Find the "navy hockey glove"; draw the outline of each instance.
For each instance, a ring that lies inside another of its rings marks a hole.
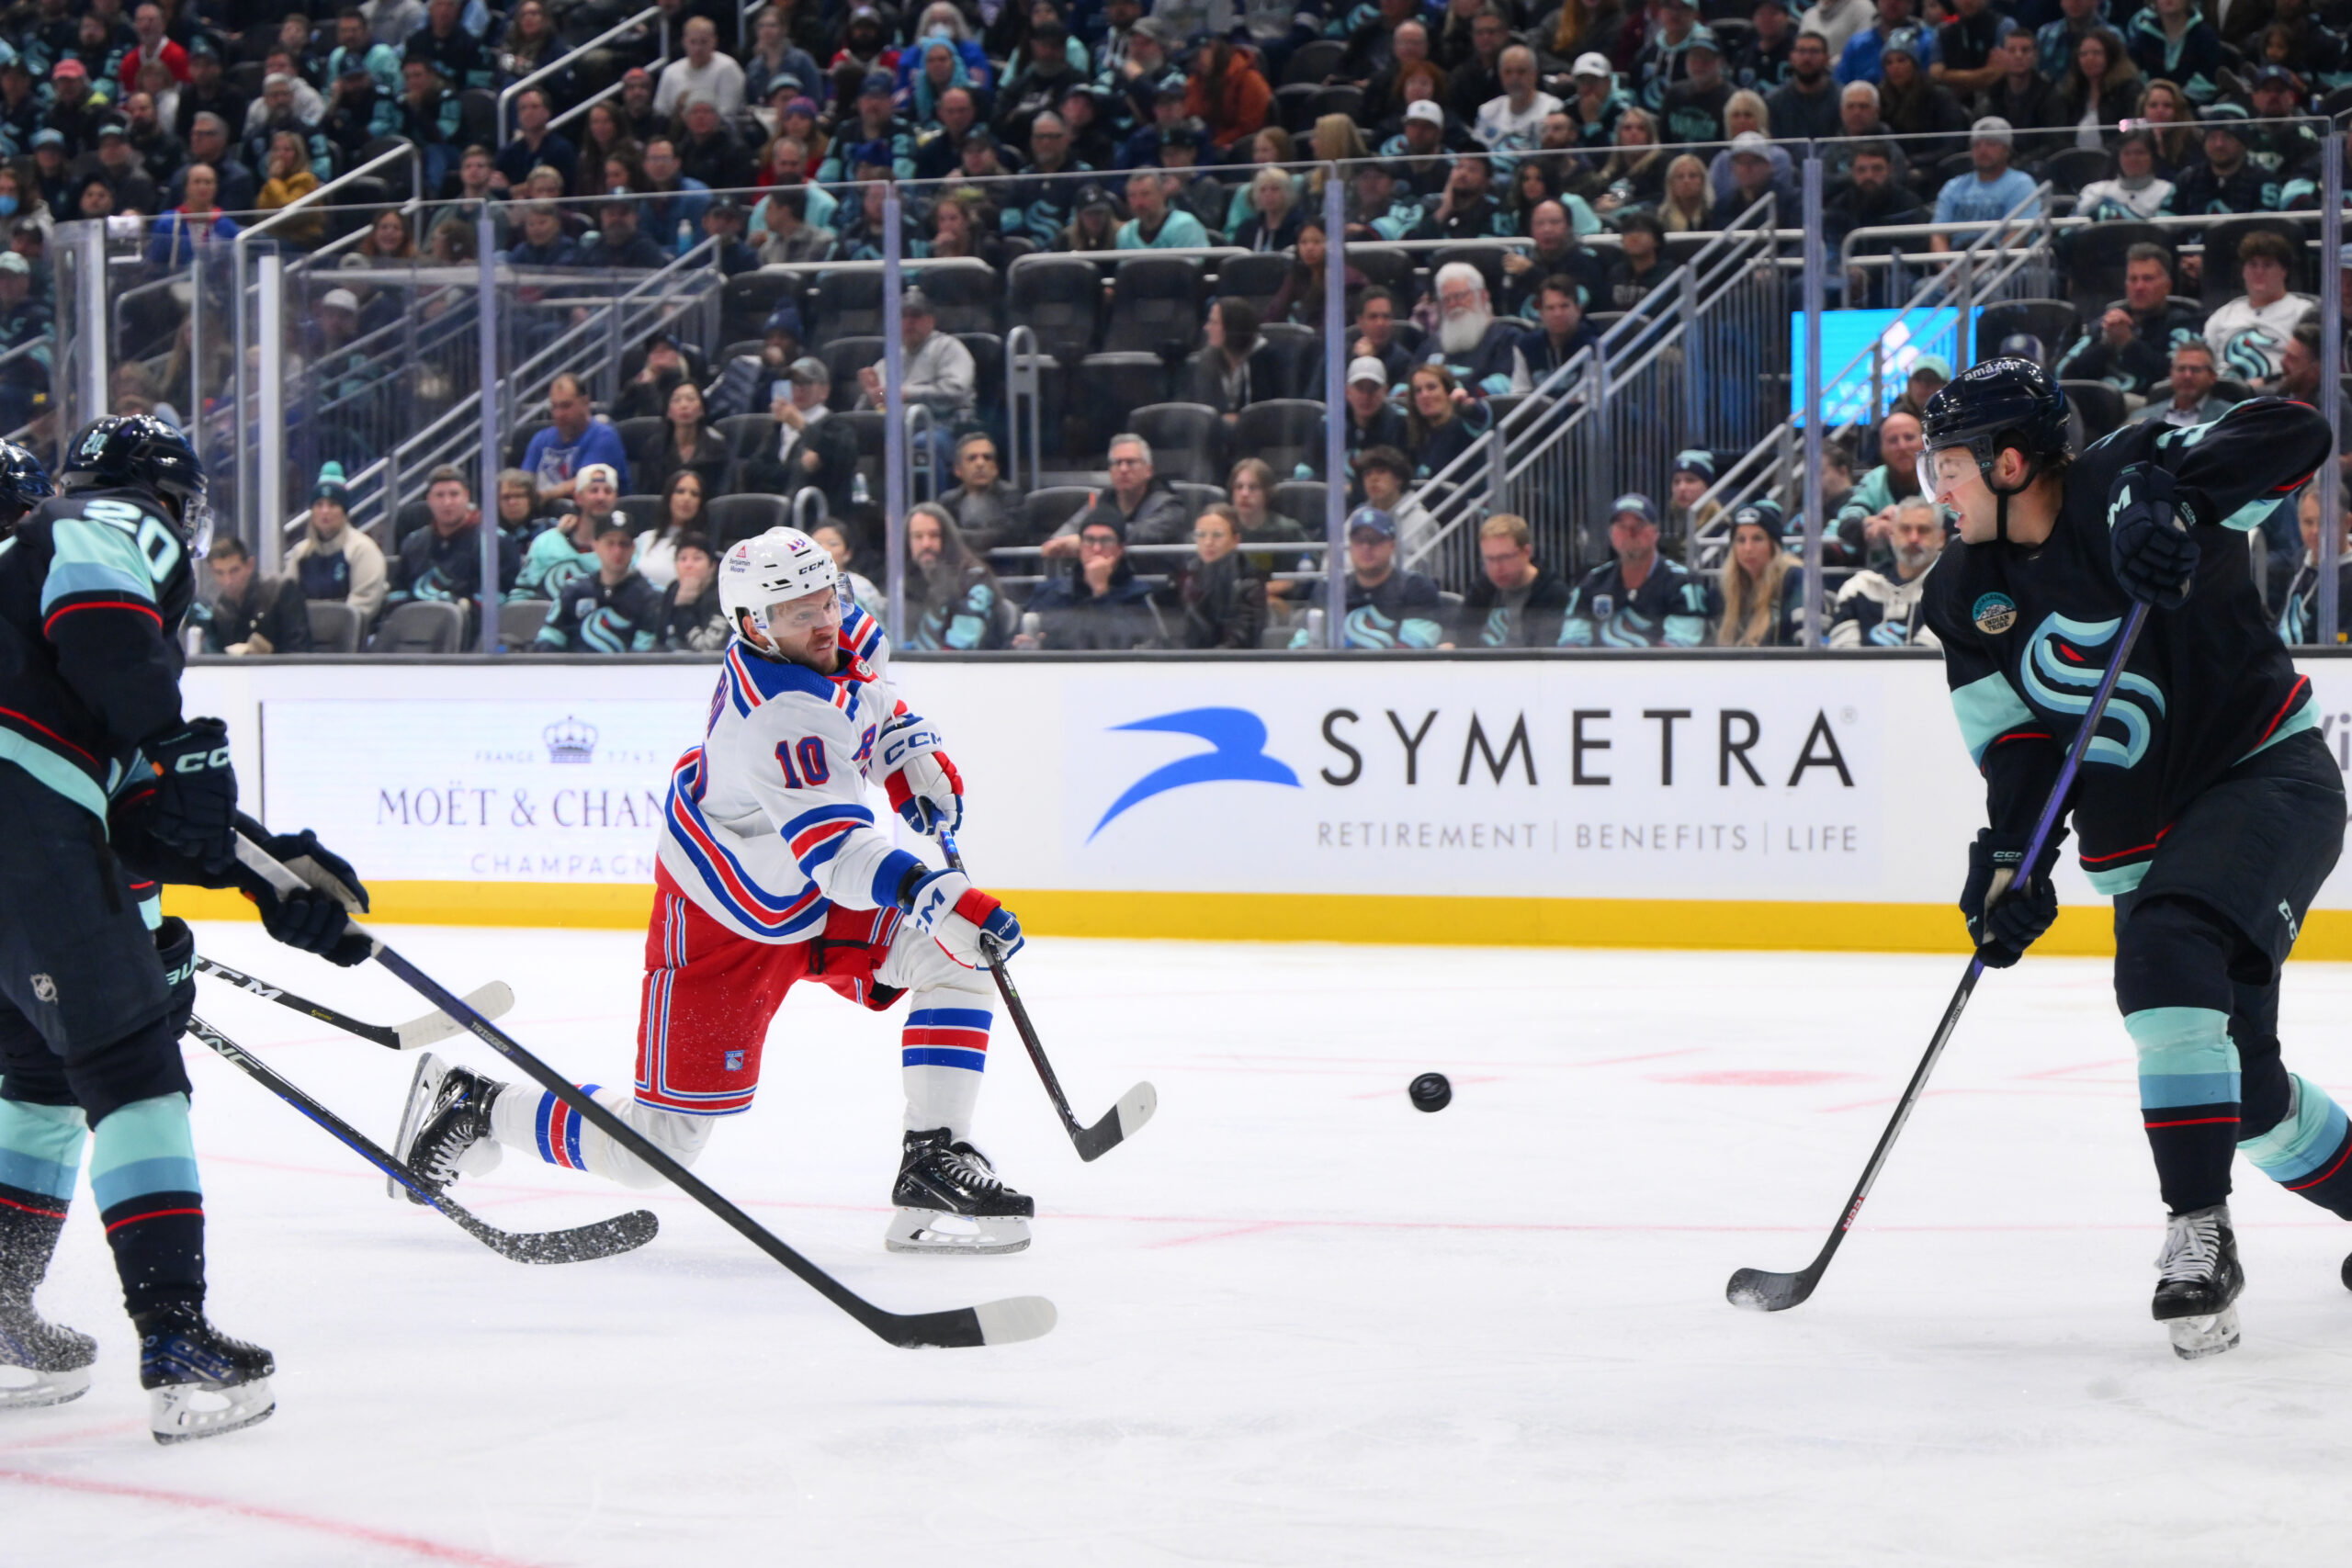
[[[2007,968],[2016,964],[2025,952],[2055,921],[2058,907],[2054,887],[2048,874],[2064,830],[2054,831],[2039,873],[2020,885],[2018,880],[2023,856],[2024,843],[1983,829],[1970,847],[1968,876],[1960,903],[1972,939],[1987,968]]]
[[[368,959],[373,949],[370,940],[349,931],[349,911],[366,912],[369,907],[367,891],[348,863],[322,848],[311,829],[300,833],[255,837],[262,849],[307,882],[332,881],[334,886],[314,886],[283,897],[258,877],[248,874],[243,885],[258,908],[266,931],[278,942],[317,954],[340,966],[354,966]]]
[[[2201,550],[2188,530],[2196,519],[2187,494],[2169,472],[2153,464],[2140,463],[2125,468],[2116,479],[2109,510],[2113,570],[2129,595],[2163,610],[2178,609],[2189,596]]]
[[[974,886],[962,873],[952,871],[931,872],[914,882],[902,899],[910,919],[922,930],[933,937],[950,958],[967,968],[985,968],[1017,953],[1023,942],[1017,919],[996,899]]]
[[[196,1002],[195,947],[192,931],[185,921],[175,917],[164,917],[152,934],[169,992],[168,1017],[175,1041],[185,1032]]]
[[[194,861],[208,874],[218,874],[233,863],[237,788],[223,722],[216,718],[198,718],[144,742],[142,749],[156,771],[157,781],[148,830],[160,844]]]

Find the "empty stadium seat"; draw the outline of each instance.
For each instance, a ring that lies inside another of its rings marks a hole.
[[[1206,405],[1185,402],[1163,402],[1133,408],[1123,427],[1143,437],[1152,448],[1157,475],[1167,479],[1213,485],[1222,480],[1222,420],[1216,410]]]
[[[1345,264],[1364,276],[1369,285],[1385,288],[1396,297],[1399,305],[1396,313],[1400,320],[1408,313],[1418,294],[1417,264],[1413,253],[1385,246],[1348,243],[1344,248]]]
[[[1041,538],[1047,536],[1087,506],[1097,492],[1091,486],[1052,486],[1033,491],[1023,500],[1023,511],[1032,536]]]
[[[763,411],[719,419],[713,427],[727,443],[731,456],[741,461],[777,452],[779,442],[776,422],[772,414]]]
[[[1287,516],[1300,523],[1316,537],[1322,536],[1327,519],[1328,486],[1324,480],[1290,479],[1277,481],[1270,500],[1271,509],[1276,514]]]
[[[311,600],[305,606],[313,651],[323,653],[351,654],[357,651],[363,628],[362,618],[356,607],[341,601]]]
[[[741,539],[749,538],[790,523],[790,503],[787,498],[769,495],[742,494],[719,497],[706,503],[705,517],[714,539],[722,548]]]
[[[2080,330],[2082,318],[2075,305],[2056,299],[2020,299],[2002,301],[1985,308],[1974,330],[1974,358],[1980,361],[1992,355],[2005,337],[2023,332],[2040,339],[2044,348],[2043,367],[2054,365]]]
[[[1071,403],[1086,432],[1079,437],[1080,451],[1101,453],[1111,435],[1126,428],[1126,422],[1135,409],[1167,400],[1170,368],[1160,356],[1148,353],[1106,353],[1088,355],[1076,371]]]
[[[1093,262],[1076,255],[1038,254],[1017,258],[1011,265],[1007,282],[1006,310],[1007,327],[1027,326],[1036,336],[1042,354],[1072,364],[1091,351],[1097,336],[1102,295],[1100,275]]]
[[[2091,183],[2109,177],[2113,168],[2112,157],[2105,148],[2068,148],[2048,159],[2043,167],[2043,176],[2060,192],[2073,196]]]
[[[661,496],[650,493],[629,493],[617,498],[616,508],[633,526],[651,525],[661,516]]]
[[[837,337],[826,343],[817,354],[827,366],[832,379],[827,405],[837,412],[851,410],[860,395],[859,370],[881,363],[887,347],[879,335]]]
[[[395,654],[447,654],[461,651],[467,615],[458,604],[444,601],[413,601],[396,606],[385,617],[369,646],[369,652]]]
[[[1302,467],[1310,474],[1321,474],[1324,458],[1324,407],[1320,403],[1283,399],[1253,403],[1241,410],[1236,426],[1227,434],[1230,451],[1260,457],[1272,468],[1278,481],[1297,477]]]
[[[2085,441],[2094,442],[2111,433],[2122,423],[2127,412],[2120,391],[2098,380],[2061,380],[2060,387],[2083,420]]]
[[[1187,481],[1171,481],[1170,488],[1183,503],[1188,516],[1196,519],[1207,506],[1227,502],[1230,498],[1221,485]],[[1173,563],[1163,559],[1163,568]]]
[[[531,646],[554,608],[552,601],[537,600],[524,600],[505,603],[500,607],[499,623],[501,643],[507,650],[515,650]]]
[[[1120,262],[1104,324],[1103,348],[1106,353],[1143,353],[1179,357],[1195,349],[1202,340],[1201,265],[1192,259],[1144,256]]]
[[[922,263],[913,279],[936,310],[938,330],[960,336],[967,333],[995,333],[1001,330],[1004,285],[1001,272],[977,258],[948,258]]]
[[[1317,39],[1301,45],[1292,52],[1284,65],[1283,75],[1283,85],[1301,84],[1318,86],[1334,74],[1343,62],[1347,48],[1346,40],[1336,39]]]
[[[806,341],[812,346],[821,346],[842,337],[878,335],[883,330],[883,276],[879,271],[826,272],[818,274],[805,315]]]
[[[667,420],[661,415],[644,415],[614,422],[614,429],[620,438],[624,449],[634,462],[639,452],[652,439],[667,429]]]
[[[1293,263],[1289,255],[1279,252],[1252,254],[1224,258],[1219,265],[1215,291],[1219,298],[1240,298],[1257,308],[1262,320],[1288,276]]]
[[[763,268],[728,279],[721,290],[721,335],[732,339],[763,337],[766,321],[779,304],[798,299],[804,286],[800,274]]]

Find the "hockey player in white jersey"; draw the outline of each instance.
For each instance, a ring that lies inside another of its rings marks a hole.
[[[678,760],[668,795],[645,961],[634,1089],[582,1087],[684,1164],[692,1165],[718,1118],[748,1110],[758,1085],[764,1034],[792,985],[811,979],[875,1011],[908,998],[901,1057],[907,1101],[901,1168],[886,1242],[892,1250],[965,1254],[1012,1252],[1028,1245],[1033,1200],[1006,1188],[969,1138],[991,1021],[993,993],[984,964],[1017,952],[1023,940],[1014,915],[955,871],[935,871],[892,842],[865,802],[867,780],[879,781],[908,824],[933,837],[961,824],[961,781],[933,728],[910,712],[888,683],[884,633],[844,595],[834,558],[800,531],[780,527],[731,547],[718,570],[720,602],[733,628],[702,743]],[[492,1168],[501,1145],[643,1188],[662,1179],[632,1154],[534,1085],[507,1085],[429,1056],[419,1065],[395,1148],[433,1187]]]

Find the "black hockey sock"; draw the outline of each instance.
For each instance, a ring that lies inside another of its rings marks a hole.
[[[191,1191],[160,1191],[141,1194],[100,1211],[122,1283],[126,1311],[134,1317],[173,1303],[202,1303],[205,1292],[203,1246],[204,1223],[200,1194]]]
[[[66,1218],[67,1201],[0,1182],[0,1306],[27,1304],[42,1280]]]

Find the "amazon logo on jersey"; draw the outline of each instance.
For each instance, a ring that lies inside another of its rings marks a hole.
[[[1270,732],[1257,714],[1235,707],[1201,707],[1152,716],[1113,727],[1113,731],[1145,731],[1190,735],[1208,742],[1211,749],[1157,767],[1128,786],[1112,804],[1087,837],[1089,844],[1115,818],[1152,797],[1193,785],[1222,782],[1264,783],[1295,788],[1303,787],[1294,769],[1264,752]]]

